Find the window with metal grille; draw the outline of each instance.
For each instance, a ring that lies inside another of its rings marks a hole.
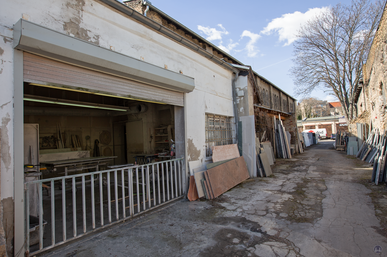
[[[210,114],[206,114],[206,120],[205,125],[206,131],[206,157],[212,156],[212,147],[215,146],[233,144],[232,121],[231,117],[222,116]]]

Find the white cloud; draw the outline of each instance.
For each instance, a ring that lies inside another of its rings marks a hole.
[[[219,27],[222,29],[220,30],[215,29],[217,28],[204,27],[200,25],[198,25],[198,30],[204,33],[207,37],[206,39],[210,41],[218,40],[222,41],[222,35],[227,35],[229,32],[221,25],[223,24],[218,24],[218,28]]]
[[[221,41],[220,45],[218,47],[224,51],[228,53],[232,52],[230,51],[232,50],[237,46],[240,44],[237,42],[234,43],[233,40],[230,39],[229,44],[227,46],[223,46]]]
[[[323,99],[329,102],[332,102],[339,101],[336,96],[330,95],[326,95],[325,99]]]
[[[246,30],[242,33],[240,38],[238,42],[234,42],[231,38],[228,44],[224,44],[223,39],[224,36],[230,34],[221,24],[216,25],[221,29],[216,28],[206,27],[198,25],[198,30],[208,37],[205,38],[210,41],[214,41],[219,40],[218,47],[229,54],[233,50],[236,52],[241,52],[242,50],[234,49],[240,45],[240,41],[245,37],[249,38],[248,42],[243,50],[247,50],[248,57],[255,57],[259,51],[258,50],[255,45],[257,41],[261,36]]]
[[[247,43],[246,48],[246,49],[248,53],[248,57],[255,57],[258,52],[259,52],[258,49],[257,50],[254,44],[256,43],[256,42],[261,36],[258,34],[256,34],[246,30],[244,30],[241,36],[241,38],[246,37],[250,38],[250,41]]]
[[[260,32],[264,34],[268,35],[274,32],[278,32],[279,36],[279,42],[286,41],[284,45],[285,46],[292,44],[297,38],[297,33],[301,26],[305,24],[309,20],[324,12],[328,11],[330,9],[327,7],[323,7],[321,8],[317,8],[309,9],[307,12],[303,13],[297,11],[293,13],[284,14],[280,18],[276,18],[269,22],[267,26]]]

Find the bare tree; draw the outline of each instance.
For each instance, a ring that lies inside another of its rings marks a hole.
[[[328,93],[336,96],[342,104],[343,112],[348,120],[351,121],[355,113],[354,98],[358,85],[359,81],[362,77],[362,66],[365,62],[376,30],[382,13],[384,4],[379,0],[372,2],[368,0],[353,0],[351,5],[347,6],[339,4],[311,20],[299,31],[298,39],[294,44],[294,65],[290,72],[294,77],[294,81],[297,86],[295,92],[298,95],[308,95],[316,88],[322,86]]]

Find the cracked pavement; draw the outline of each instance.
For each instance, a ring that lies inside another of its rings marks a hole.
[[[130,221],[112,227],[102,232],[90,235],[64,247],[42,254],[47,256],[226,256],[387,256],[387,238],[377,231],[382,226],[375,214],[375,208],[370,194],[371,190],[358,181],[370,177],[372,170],[370,166],[333,149],[331,139],[309,148],[303,153],[289,160],[277,159],[273,169],[273,177],[251,179],[232,189],[213,201],[206,200],[191,202],[180,200]],[[374,253],[374,246],[381,246],[382,253]]]

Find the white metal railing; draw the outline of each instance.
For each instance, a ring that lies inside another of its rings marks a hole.
[[[130,218],[180,197],[184,195],[185,181],[185,174],[183,170],[184,158],[165,161],[136,166],[130,166],[107,170],[25,182],[26,243],[28,253],[35,254],[83,236],[96,230]],[[38,192],[38,227],[30,228],[29,200],[29,191],[35,187]],[[36,245],[30,246],[30,240],[36,240]]]

